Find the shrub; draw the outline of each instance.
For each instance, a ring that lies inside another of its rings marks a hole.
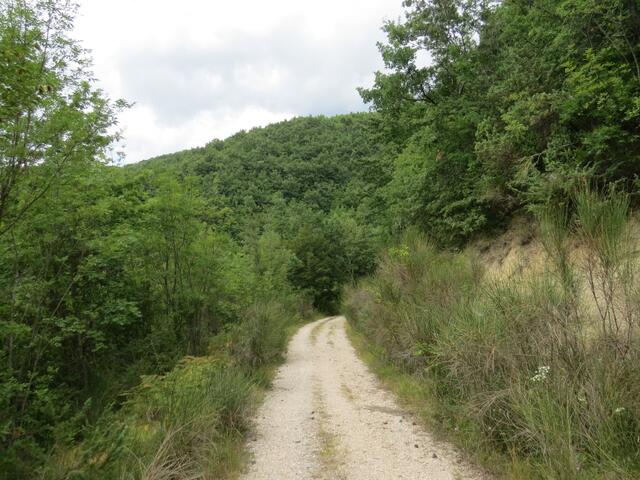
[[[634,338],[634,332],[638,322],[637,305],[638,290],[635,286],[635,272],[637,268],[635,261],[629,226],[629,195],[617,192],[612,187],[606,196],[602,196],[588,188],[583,188],[576,193],[577,215],[577,233],[590,252],[585,261],[588,284],[599,315],[602,338],[614,345],[620,355],[624,355],[628,353]]]
[[[235,326],[232,336],[231,354],[239,364],[254,370],[279,360],[285,348],[288,336],[287,327],[292,324],[295,319],[291,318],[291,313],[284,308],[282,304],[271,302],[255,304],[246,311],[243,321]]]
[[[118,412],[105,414],[88,440],[72,451],[60,456],[46,468],[45,476],[51,478],[111,478],[115,479],[138,478],[148,479],[179,478],[217,478],[238,461],[237,454],[229,445],[240,441],[242,432],[246,431],[253,395],[252,381],[242,370],[210,357],[186,357],[167,375],[147,376],[129,395],[124,407]]]

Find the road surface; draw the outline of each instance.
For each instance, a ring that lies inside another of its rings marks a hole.
[[[251,461],[242,478],[246,480],[294,480],[321,479],[376,480],[381,479],[478,480],[487,478],[477,470],[464,463],[452,447],[437,441],[398,406],[392,395],[381,387],[378,381],[356,354],[345,333],[345,317],[333,317],[314,322],[301,328],[290,342],[286,363],[279,369],[273,385],[258,413],[255,422],[255,437],[250,441]]]

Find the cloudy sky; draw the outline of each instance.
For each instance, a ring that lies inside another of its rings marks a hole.
[[[80,0],[80,12],[76,24],[76,35],[92,53],[95,73],[103,89],[113,98],[123,98],[136,104],[120,117],[125,136],[126,163],[133,162],[156,155],[202,145],[214,138],[224,138],[237,131],[301,115],[318,114],[330,115],[365,110],[355,88],[372,84],[373,72],[382,68],[375,42],[385,38],[380,28],[385,19],[396,19],[402,14],[401,0],[180,0]]]

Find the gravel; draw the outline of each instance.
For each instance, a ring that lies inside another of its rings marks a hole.
[[[248,480],[271,480],[338,479],[361,480],[381,479],[478,480],[489,478],[468,464],[450,445],[437,441],[398,406],[392,395],[381,387],[374,376],[357,356],[346,335],[344,317],[331,317],[301,327],[290,343],[286,362],[279,370],[273,385],[255,419],[255,441],[250,444],[253,459],[242,478]]]

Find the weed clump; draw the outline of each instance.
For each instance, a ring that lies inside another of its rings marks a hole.
[[[88,439],[47,466],[45,473],[46,478],[66,478],[73,472],[72,478],[141,479],[149,480],[179,478],[218,478],[238,466],[241,460],[237,448],[241,441],[241,435],[248,427],[248,415],[254,396],[254,388],[251,378],[240,369],[213,357],[187,357],[167,374],[144,377],[140,385],[130,392],[124,405],[119,411],[104,415]]]

